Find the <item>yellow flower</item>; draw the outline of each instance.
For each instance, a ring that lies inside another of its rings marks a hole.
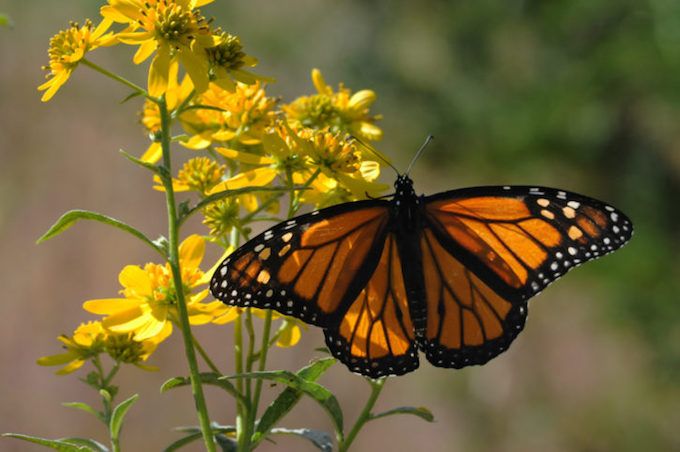
[[[84,303],[84,309],[95,314],[106,315],[102,323],[106,329],[115,333],[134,333],[134,340],[141,341],[160,336],[164,338],[171,334],[173,322],[178,322],[177,297],[169,264],[146,264],[144,268],[133,265],[126,266],[119,275],[119,281],[124,288],[121,292],[124,298],[90,300]],[[179,252],[183,290],[188,310],[190,324],[199,325],[211,322],[214,316],[212,311],[218,306],[201,302],[208,294],[208,289],[193,293],[199,287],[208,283],[208,277],[199,269],[205,250],[205,240],[197,235],[191,235],[180,246]]]
[[[235,82],[239,82],[247,85],[256,84],[259,80],[266,81],[272,81],[271,79],[256,75],[242,68],[247,67],[253,67],[257,65],[257,59],[251,56],[245,54],[242,50],[242,45],[239,37],[220,31],[215,35],[215,45],[206,49],[211,73],[211,81],[228,91],[234,91],[236,85]]]
[[[367,140],[378,140],[382,138],[382,130],[374,124],[380,117],[369,113],[370,108],[377,98],[374,91],[365,89],[352,94],[351,90],[340,84],[336,93],[327,85],[319,69],[312,69],[312,80],[317,90],[318,94],[310,96],[303,96],[282,107],[291,125],[295,127],[301,126],[316,129],[330,128],[332,132],[345,132]]]
[[[216,185],[220,182],[225,171],[225,166],[219,164],[213,160],[207,157],[197,157],[191,159],[186,162],[178,173],[178,177],[173,180],[173,188],[177,191],[196,191],[203,194],[207,193]],[[162,191],[163,187],[154,187]]]
[[[102,16],[119,23],[128,24],[128,30],[116,35],[120,42],[139,46],[133,60],[138,65],[147,59],[155,52],[149,71],[148,80],[148,88],[150,96],[159,97],[167,90],[171,63],[178,60],[182,63],[198,92],[204,91],[208,85],[208,59],[204,48],[213,46],[215,42],[208,23],[196,8],[214,0],[109,0],[109,5],[101,7]]]
[[[267,97],[261,82],[250,85],[237,83],[232,93],[215,84],[211,84],[209,89],[196,98],[195,103],[215,109],[195,109],[189,110],[180,117],[183,127],[194,136],[181,144],[191,149],[204,149],[216,142],[226,142],[234,140],[246,145],[254,145],[259,143],[267,127],[273,125],[276,115],[274,108],[277,102],[274,98]]]
[[[62,376],[73,372],[83,366],[86,361],[100,354],[104,349],[104,339],[105,333],[100,322],[88,322],[80,325],[75,331],[71,337],[64,335],[59,336],[58,340],[63,343],[66,352],[39,358],[36,363],[43,366],[66,365],[55,373]]]
[[[141,123],[147,131],[151,142],[149,147],[141,157],[141,160],[150,163],[156,163],[162,158],[162,151],[160,141],[160,131],[161,127],[160,110],[156,103],[146,99],[141,114]],[[169,111],[175,110],[191,93],[193,86],[191,79],[186,75],[180,84],[178,81],[179,63],[173,62],[170,66],[168,84],[165,95],[166,103]]]
[[[231,198],[225,198],[208,205],[203,211],[204,218],[203,223],[209,228],[211,237],[226,237],[234,227],[241,227],[240,216],[240,204],[237,199]]]
[[[167,330],[167,335],[158,335],[142,341],[138,341],[134,339],[134,334],[130,333],[116,334],[107,334],[104,341],[104,348],[111,358],[117,362],[132,364],[145,370],[154,371],[159,369],[155,366],[151,366],[140,364],[148,359],[150,355],[154,352],[160,343],[167,338],[171,331]]]
[[[104,19],[95,29],[92,22],[88,19],[82,27],[75,23],[71,23],[68,29],[61,31],[51,38],[48,52],[50,61],[48,66],[43,68],[49,70],[48,81],[38,87],[39,91],[46,91],[40,100],[44,102],[49,101],[59,89],[67,81],[86,53],[104,45],[113,44],[112,33],[105,34],[112,22],[108,19]]]

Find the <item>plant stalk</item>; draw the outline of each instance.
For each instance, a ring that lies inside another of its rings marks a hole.
[[[175,288],[180,325],[184,343],[185,353],[189,365],[191,385],[205,446],[209,452],[215,452],[215,445],[200,377],[193,341],[186,302],[184,294],[179,257],[179,234],[177,222],[177,210],[171,173],[170,134],[170,117],[164,97],[157,100],[160,112],[161,122],[161,140],[164,170],[159,173],[165,189],[168,218],[168,262],[171,268]]]
[[[371,412],[383,388],[387,378],[382,378],[378,380],[368,380],[371,387],[371,393],[361,413],[357,419],[349,434],[341,441],[339,441],[339,445],[338,452],[346,452],[349,448],[359,432],[368,421],[370,420]]]

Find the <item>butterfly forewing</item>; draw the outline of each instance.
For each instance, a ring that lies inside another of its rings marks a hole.
[[[340,321],[347,307],[343,305],[343,300],[355,297],[361,290],[377,262],[377,256],[381,252],[389,217],[388,202],[376,200],[339,205],[304,215],[282,223],[252,239],[227,258],[216,271],[211,282],[211,289],[214,296],[229,305],[244,307],[270,308],[322,327],[334,326]]]
[[[428,197],[426,201],[427,221],[443,245],[489,285],[506,297],[518,295],[523,299],[531,297],[571,269],[583,263],[616,250],[628,241],[632,234],[632,223],[622,212],[597,200],[573,193],[544,187],[507,186],[503,187],[478,187],[447,192]]]

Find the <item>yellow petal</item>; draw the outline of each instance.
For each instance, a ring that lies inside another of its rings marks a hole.
[[[116,36],[119,41],[126,44],[133,45],[140,45],[149,40],[155,43],[157,41],[153,40],[153,36],[150,32],[144,31],[139,32],[122,32],[117,34]]]
[[[313,83],[319,94],[324,94],[328,95],[332,94],[332,90],[326,83],[319,69],[315,68],[312,71],[311,76]]]
[[[198,268],[203,258],[205,251],[205,239],[197,234],[193,234],[186,238],[181,244],[179,248],[179,257],[183,269],[194,269]]]
[[[373,141],[377,141],[381,139],[383,135],[383,130],[371,123],[361,121],[358,132],[359,135],[364,137],[369,140]]]
[[[245,187],[256,186],[265,186],[273,181],[277,174],[275,169],[268,167],[263,167],[241,173],[229,179],[218,184],[210,190],[209,194],[216,193],[225,190],[231,190]]]
[[[190,149],[199,150],[207,148],[211,143],[211,141],[208,134],[204,135],[195,135],[188,139],[189,140],[180,141],[181,145]]]
[[[143,161],[149,163],[157,163],[161,159],[162,155],[162,148],[161,143],[157,142],[152,142],[145,152],[139,159]]]
[[[361,90],[354,94],[350,99],[348,105],[349,109],[363,110],[369,107],[374,103],[376,99],[376,93],[372,90]]]
[[[56,372],[57,375],[65,375],[73,372],[77,370],[83,366],[85,362],[84,360],[80,359],[73,361],[67,365],[63,368]]]
[[[270,157],[253,154],[239,151],[222,147],[215,147],[216,151],[229,159],[238,161],[244,163],[254,165],[268,165],[274,163],[274,159]]]
[[[109,315],[133,308],[141,303],[141,301],[137,300],[121,298],[113,298],[111,299],[96,299],[87,301],[83,303],[83,308],[88,312],[99,315]]]
[[[151,281],[148,274],[141,268],[135,265],[126,265],[119,275],[119,282],[125,288],[134,290],[139,296],[151,296],[152,292],[152,288]]]
[[[209,84],[208,71],[208,65],[207,58],[197,53],[195,53],[191,50],[185,49],[179,52],[179,58],[192,81],[196,90],[196,93],[199,94],[207,90]]]
[[[159,97],[163,95],[167,89],[171,57],[167,46],[160,46],[156,55],[153,60],[149,69],[148,80],[148,86],[149,94],[154,97]]]
[[[362,161],[360,167],[360,172],[363,178],[368,181],[374,181],[379,177],[380,173],[380,163],[373,161]]]
[[[52,78],[45,83],[39,86],[37,90],[43,90],[48,89],[41,98],[41,102],[46,102],[50,100],[59,89],[68,79],[72,71],[67,69],[58,73]]]
[[[73,360],[78,357],[78,354],[72,351],[70,351],[65,353],[47,356],[39,358],[36,362],[38,365],[45,366],[63,365]]]
[[[147,40],[142,42],[134,56],[132,61],[136,64],[139,64],[146,60],[157,48],[157,44],[155,40]]]
[[[194,7],[196,7],[197,8],[213,2],[215,0],[195,0]]]
[[[239,309],[231,306],[225,306],[225,310],[215,317],[211,322],[215,324],[222,325],[234,321],[240,314]]]
[[[149,310],[142,309],[142,307],[138,306],[106,317],[102,322],[105,328],[116,333],[129,333],[146,328],[149,323],[157,321]]]
[[[104,17],[114,21],[118,23],[124,23],[137,22],[133,18],[125,13],[137,15],[140,8],[134,8],[134,6],[120,8],[118,5],[116,6],[107,5],[100,8],[100,14]]]
[[[226,129],[222,129],[212,134],[212,139],[216,141],[228,141],[235,137],[236,133],[234,131]]]
[[[104,18],[97,27],[96,27],[91,36],[91,39],[95,40],[101,37],[108,29],[112,24],[113,22],[112,20],[108,18]]]
[[[215,80],[211,82],[215,84],[218,86],[222,89],[229,92],[234,92],[236,88],[236,84],[227,76],[228,77],[223,77],[215,79]]]
[[[276,343],[277,346],[285,348],[286,347],[290,347],[296,345],[299,341],[301,337],[301,333],[300,328],[291,321],[286,320],[280,329],[280,333]]]
[[[155,321],[151,321],[147,322],[144,326],[135,330],[135,334],[134,339],[141,342],[142,341],[147,340],[158,335],[162,333],[164,329],[168,319],[160,319],[162,320],[155,319]]]

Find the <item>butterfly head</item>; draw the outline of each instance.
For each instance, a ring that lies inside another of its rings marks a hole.
[[[415,191],[413,187],[413,181],[409,176],[404,174],[405,175],[399,175],[396,180],[394,186],[395,186],[396,198],[404,198],[417,197]]]

